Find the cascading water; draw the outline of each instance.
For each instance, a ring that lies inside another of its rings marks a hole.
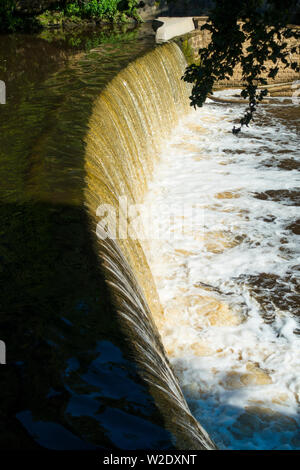
[[[157,329],[163,322],[163,315],[150,269],[139,241],[134,237],[120,236],[119,227],[116,235],[96,217],[105,213],[101,208],[118,212],[118,220],[127,216],[126,211],[119,202],[121,198],[126,198],[127,207],[131,207],[141,202],[151,178],[162,142],[178,122],[180,116],[186,114],[189,108],[188,89],[181,78],[186,63],[182,53],[176,44],[169,44],[158,48],[131,64],[113,79],[95,103],[89,126],[90,130],[86,139],[86,187],[85,198],[94,229],[97,233],[99,254],[102,260],[102,265],[114,305],[134,353],[135,361],[139,364],[141,374],[150,386],[151,393],[164,417],[166,428],[171,431],[178,447],[189,449],[211,449],[216,448],[208,435],[192,416],[165,355]],[[112,213],[106,222],[113,225]],[[105,232],[108,228],[109,237],[105,238]]]

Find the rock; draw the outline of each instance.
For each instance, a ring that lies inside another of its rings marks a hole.
[[[156,31],[156,42],[163,42],[173,38],[173,37],[180,36],[189,32],[193,31],[195,28],[193,17],[158,17],[155,21],[157,26],[157,22],[161,22],[162,24]]]
[[[268,385],[272,383],[271,377],[267,373],[267,372],[261,369],[255,364],[248,362],[246,368],[248,372],[241,374],[232,370],[227,376],[223,385],[228,389],[237,389],[241,388],[245,386],[257,386]]]

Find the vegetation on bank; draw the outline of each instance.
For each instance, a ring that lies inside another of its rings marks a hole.
[[[40,14],[32,13],[25,13],[17,7],[17,0],[1,0],[0,7],[0,32],[35,31],[43,28],[70,27],[92,23],[106,22],[123,23],[134,20],[139,22],[141,19],[138,14],[138,8],[139,0],[69,0],[59,1],[49,6],[49,9]]]
[[[276,0],[250,0],[246,2],[242,0],[218,0],[210,12],[208,21],[200,29],[208,31],[211,35],[211,40],[207,46],[199,50],[200,60],[198,64],[193,63],[188,66],[184,75],[184,80],[193,84],[191,99],[191,105],[195,107],[202,107],[209,94],[213,94],[214,85],[220,80],[230,79],[233,75],[235,67],[240,66],[243,85],[241,97],[248,101],[248,105],[241,119],[239,128],[233,128],[233,134],[238,134],[243,126],[248,126],[251,121],[258,105],[269,92],[265,87],[270,79],[275,79],[281,66],[300,73],[299,63],[292,61],[291,57],[299,51],[299,30],[292,29],[288,26],[297,10],[298,0],[291,0],[287,2]],[[294,45],[290,46],[293,39]]]

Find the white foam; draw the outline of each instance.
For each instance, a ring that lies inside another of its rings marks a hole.
[[[300,339],[293,331],[300,326],[292,313],[288,295],[285,303],[276,306],[269,291],[256,296],[247,280],[252,276],[275,276],[284,284],[299,262],[299,246],[296,235],[286,229],[299,216],[299,208],[290,200],[258,199],[253,195],[267,191],[295,190],[299,185],[299,174],[294,170],[283,169],[278,164],[288,158],[298,159],[299,141],[295,126],[287,126],[269,110],[261,108],[259,120],[264,122],[264,126],[252,127],[239,137],[233,136],[231,132],[233,120],[241,116],[244,107],[210,103],[196,112],[191,113],[175,130],[163,153],[145,201],[146,206],[157,207],[155,215],[163,230],[170,230],[170,222],[160,207],[189,204],[201,209],[204,215],[204,228],[191,229],[193,222],[187,214],[185,222],[190,231],[188,237],[176,237],[176,232],[181,229],[181,213],[171,221],[173,238],[144,244],[165,313],[166,320],[161,335],[176,373],[194,414],[222,448],[237,449],[294,449],[300,447],[299,430],[300,374],[299,345]],[[263,317],[264,295],[268,298],[267,306],[275,315],[275,321],[266,324]]]

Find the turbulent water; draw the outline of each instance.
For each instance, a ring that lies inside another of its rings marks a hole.
[[[145,201],[145,213],[152,214],[151,230],[156,227],[156,240],[144,240],[144,245],[164,311],[164,324],[160,330],[165,347],[192,411],[222,449],[300,449],[299,427],[300,373],[299,348],[300,337],[299,312],[300,299],[299,282],[299,130],[299,106],[288,101],[261,107],[254,124],[237,138],[231,134],[232,123],[243,113],[240,105],[216,104],[208,100],[204,107],[181,121],[163,152]]]

